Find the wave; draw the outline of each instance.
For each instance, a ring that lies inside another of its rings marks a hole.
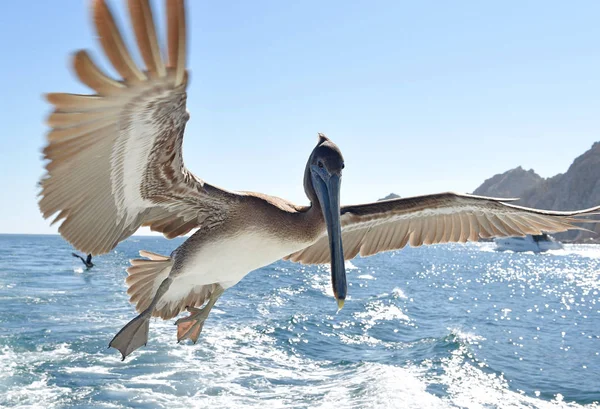
[[[168,323],[153,323],[151,343],[125,363],[113,354],[97,354],[74,352],[69,344],[57,344],[52,348],[39,348],[34,351],[20,352],[6,345],[0,352],[4,384],[11,376],[30,377],[30,386],[10,389],[0,397],[1,405],[42,406],[49,408],[86,404],[107,407],[148,406],[166,408],[210,407],[329,408],[339,407],[404,408],[578,408],[582,405],[566,402],[558,395],[549,400],[532,397],[511,389],[508,380],[471,357],[469,348],[485,340],[479,334],[452,327],[447,334],[433,342],[441,344],[454,343],[442,359],[428,359],[403,366],[371,362],[348,362],[309,359],[279,347],[274,336],[247,325],[217,326],[203,336],[203,343],[196,346],[175,344],[173,326]],[[88,385],[57,385],[56,378],[60,376],[79,377],[85,374],[94,376]],[[121,406],[108,401],[125,402]],[[59,368],[52,375],[49,368]],[[594,404],[588,408],[599,408]]]

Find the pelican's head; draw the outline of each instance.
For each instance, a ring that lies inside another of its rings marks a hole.
[[[340,190],[342,171],[344,167],[344,160],[339,148],[324,135],[319,133],[319,142],[312,152],[308,162],[305,180],[305,186],[307,190],[307,194],[311,200],[317,201],[325,219],[330,245],[331,275],[333,291],[338,303],[339,309],[343,306],[347,291],[347,287],[341,234],[340,211]]]

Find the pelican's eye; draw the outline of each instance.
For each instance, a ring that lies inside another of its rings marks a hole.
[[[318,163],[318,167],[321,168],[325,167],[324,166],[322,161],[319,161]]]

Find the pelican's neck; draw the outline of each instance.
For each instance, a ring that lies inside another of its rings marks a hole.
[[[312,243],[319,239],[326,231],[326,225],[324,216],[318,201],[311,201],[310,206],[306,207],[303,211],[296,213],[295,218],[299,224],[298,226],[299,230],[304,231],[308,234],[304,237],[311,243]]]
[[[319,199],[313,186],[309,165],[307,162],[304,178],[304,188],[306,195],[310,202],[310,206],[303,212],[304,223],[308,223],[308,225],[313,226],[316,235],[315,238],[321,234],[321,230],[325,228],[325,221]]]
[[[308,219],[316,221],[323,222],[325,221],[320,203],[317,201],[315,202],[311,202],[310,206],[308,208],[305,212],[308,218]]]
[[[303,182],[305,193],[311,204],[311,208],[316,206],[320,209],[320,204],[315,190],[312,182],[312,178],[310,168],[310,158],[309,161],[306,165]]]

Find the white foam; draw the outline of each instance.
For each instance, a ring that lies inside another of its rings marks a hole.
[[[98,365],[91,365],[93,366],[81,367],[63,367],[63,371],[70,374],[76,374],[80,373],[84,374],[86,373],[101,374],[111,374],[113,369]]]
[[[452,407],[469,408],[536,408],[541,409],[578,408],[583,406],[572,403],[565,403],[559,393],[553,401],[548,401],[526,395],[510,389],[508,381],[502,376],[498,376],[494,373],[485,372],[467,360],[468,351],[466,345],[452,352],[451,357],[442,359],[442,371],[436,370],[428,371],[433,368],[432,362],[428,362],[423,366],[413,368],[422,375],[418,377],[428,384],[440,384],[445,386],[448,396],[442,399],[447,402],[451,403]],[[585,405],[586,408],[599,408],[597,404]]]
[[[348,270],[355,270],[359,269],[349,260],[346,260],[345,263],[345,269]]]
[[[392,290],[392,294],[394,298],[405,299],[409,298],[405,295],[405,294],[401,288],[397,287]]]
[[[451,334],[461,340],[462,345],[440,364],[429,361],[404,367],[374,363],[356,363],[336,366],[326,361],[321,362],[295,355],[277,345],[277,340],[271,331],[257,330],[254,323],[238,324],[225,326],[213,321],[198,345],[176,345],[173,326],[171,322],[152,321],[150,345],[137,351],[125,362],[121,362],[117,354],[87,354],[75,362],[91,362],[88,367],[64,366],[64,372],[75,376],[86,373],[105,374],[125,373],[117,378],[109,377],[101,389],[126,405],[173,408],[217,407],[222,408],[257,407],[279,408],[296,407],[335,408],[493,408],[574,408],[580,406],[563,402],[559,396],[551,402],[526,396],[510,389],[504,378],[482,370],[476,362],[468,359],[468,345],[485,340],[477,334],[457,328],[451,329]],[[69,402],[80,404],[92,400],[95,392],[89,387],[75,389],[54,385],[49,374],[38,371],[39,364],[50,361],[70,363],[73,352],[68,344],[59,344],[52,348],[18,354],[8,346],[0,349],[0,368],[3,374],[28,365],[27,374],[37,377],[31,385],[10,390],[8,394],[0,397],[0,404],[50,408],[68,406]],[[361,317],[374,323],[379,320],[404,319],[405,315],[396,306],[373,300],[367,307],[368,313]],[[395,343],[385,344],[368,334],[352,336],[345,334],[344,343],[356,343],[364,346],[377,345],[387,348],[398,347]],[[146,355],[157,355],[157,350],[171,357],[167,364],[145,359]],[[443,397],[435,396],[428,388],[434,385],[442,385],[446,391]],[[95,406],[113,407],[110,402],[92,402]],[[135,368],[136,375],[125,375],[130,368]]]
[[[391,304],[385,304],[383,301],[377,300],[369,303],[365,306],[365,311],[361,312],[357,312],[352,315],[356,318],[364,323],[366,329],[373,327],[379,321],[389,321],[393,320],[410,321],[410,319],[398,306]]]
[[[0,387],[4,384],[10,384],[12,376],[26,377],[32,379],[29,384],[21,385],[17,388],[10,388],[0,395],[0,407],[7,406],[31,407],[36,408],[40,407],[49,408],[61,407],[68,401],[80,399],[87,395],[92,390],[88,388],[78,388],[76,391],[70,388],[57,385],[51,382],[51,376],[40,368],[49,362],[61,362],[66,356],[75,357],[68,344],[64,343],[56,345],[53,349],[44,349],[40,346],[34,351],[17,351],[6,345],[0,351]]]
[[[457,338],[461,343],[466,344],[477,344],[480,342],[485,341],[485,338],[472,332],[466,331],[462,329],[458,328],[449,328],[449,330],[453,336]]]

